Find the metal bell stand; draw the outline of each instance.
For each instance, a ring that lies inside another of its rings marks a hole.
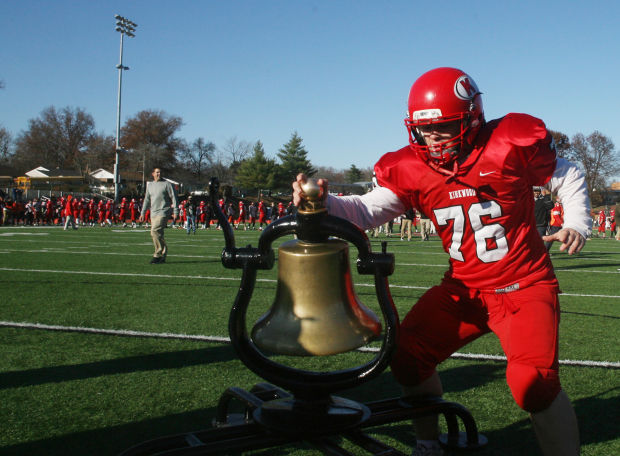
[[[224,233],[226,245],[222,253],[222,264],[229,269],[242,268],[241,284],[229,317],[229,332],[232,344],[241,361],[252,371],[269,382],[258,383],[249,391],[231,386],[220,397],[212,427],[204,430],[163,437],[137,444],[123,452],[121,456],[161,455],[174,456],[238,454],[247,451],[305,442],[327,455],[350,456],[360,454],[382,455],[405,455],[393,447],[368,435],[366,429],[435,414],[445,416],[448,432],[439,438],[443,446],[455,450],[475,450],[486,445],[487,439],[478,432],[476,424],[470,412],[460,404],[445,401],[439,397],[414,400],[395,398],[363,404],[331,394],[337,391],[354,387],[377,376],[386,368],[395,349],[398,329],[398,316],[390,294],[387,278],[394,270],[394,255],[386,252],[385,242],[381,253],[372,253],[366,234],[348,221],[329,215],[324,209],[304,211],[279,219],[263,231],[257,247],[236,248],[232,228],[217,204],[219,184],[215,178],[210,181],[210,198]],[[331,235],[352,243],[358,248],[357,270],[359,274],[374,274],[376,293],[386,325],[380,350],[374,359],[361,366],[343,370],[324,372],[302,370],[276,363],[262,353],[247,334],[246,313],[252,294],[258,269],[271,269],[274,264],[274,253],[270,246],[275,239],[292,233],[304,242],[325,242]],[[363,451],[354,453],[342,447],[342,438]],[[459,418],[465,430],[460,431]]]

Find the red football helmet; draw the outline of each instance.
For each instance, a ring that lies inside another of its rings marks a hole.
[[[473,79],[461,70],[447,67],[432,69],[419,77],[414,83],[410,91],[408,102],[408,112],[405,121],[409,134],[411,148],[423,159],[437,166],[444,166],[452,162],[471,145],[479,130],[484,123],[484,116],[481,93]],[[455,135],[439,143],[429,146],[425,142],[422,130],[430,125],[434,125],[446,127],[453,126]]]

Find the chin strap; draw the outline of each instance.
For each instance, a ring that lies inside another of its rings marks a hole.
[[[430,160],[427,162],[431,168],[437,172],[446,176],[447,177],[446,182],[447,183],[456,178],[459,169],[458,165],[458,161],[455,159],[453,163],[453,167],[452,172],[448,169],[442,167],[434,161]]]

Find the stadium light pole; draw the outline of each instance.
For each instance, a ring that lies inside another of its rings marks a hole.
[[[120,177],[119,168],[120,137],[121,107],[122,74],[123,70],[129,70],[129,67],[123,65],[123,39],[126,34],[129,37],[134,37],[137,24],[126,18],[117,14],[115,16],[116,22],[116,26],[115,30],[121,33],[120,42],[120,51],[119,64],[115,66],[118,70],[118,87],[117,110],[117,121],[116,130],[115,153],[114,178],[114,201],[118,203]]]

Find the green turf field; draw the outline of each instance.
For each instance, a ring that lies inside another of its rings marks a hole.
[[[249,389],[261,380],[239,361],[230,345],[222,342],[187,338],[164,338],[164,334],[227,337],[227,318],[240,282],[240,271],[224,269],[219,259],[224,242],[222,231],[208,230],[189,236],[182,230],[166,230],[170,251],[166,265],[149,265],[152,249],[149,232],[141,229],[87,228],[71,231],[48,227],[0,228],[0,455],[114,455],[133,444],[164,435],[210,427],[219,396],[229,385]],[[620,241],[590,239],[581,255],[570,257],[553,249],[552,258],[563,290],[560,350],[562,383],[575,407],[581,428],[582,455],[620,455],[620,270]],[[449,359],[440,368],[447,399],[465,405],[475,417],[479,430],[489,439],[489,446],[473,455],[540,455],[526,414],[514,404],[504,380],[504,362],[474,355],[503,355],[494,336],[485,336],[463,349],[474,357]],[[426,288],[439,281],[448,264],[437,237],[428,242],[401,242],[398,236],[388,239],[388,250],[396,254],[396,272],[390,277],[391,291],[401,317]],[[339,395],[364,402],[398,396],[398,389],[387,370],[373,381]],[[273,302],[277,270],[261,271],[247,318],[254,322]],[[360,364],[373,355],[358,352],[335,356],[284,360],[305,368],[325,370]],[[373,433],[407,454],[414,438],[406,422],[376,428]],[[378,311],[371,278],[353,273],[358,295],[365,304]],[[254,452],[265,455],[316,455],[317,450],[301,445]],[[260,231],[235,231],[237,246],[256,245]],[[71,331],[75,328],[93,329],[88,333]],[[379,243],[373,240],[373,250],[379,250]]]

